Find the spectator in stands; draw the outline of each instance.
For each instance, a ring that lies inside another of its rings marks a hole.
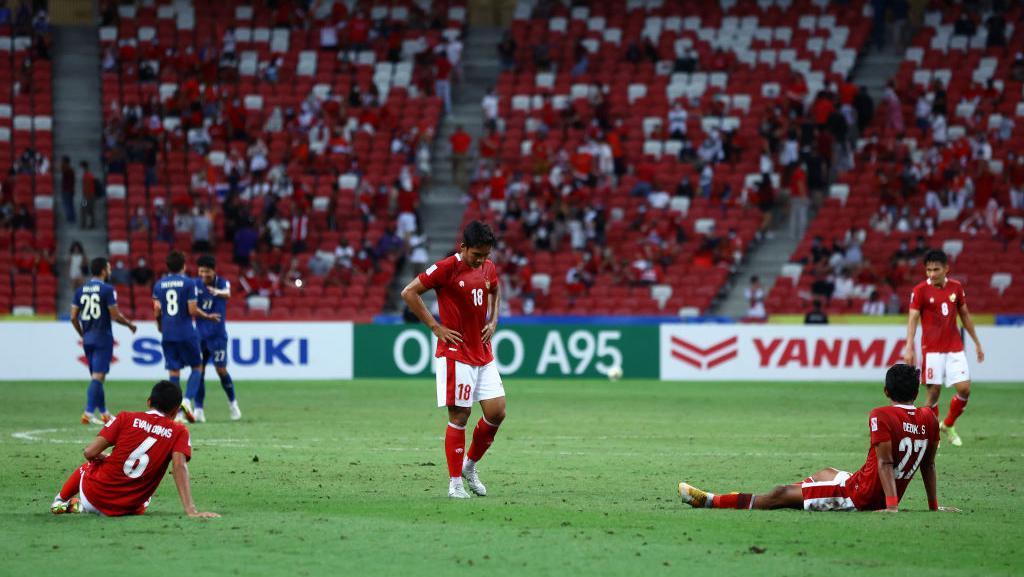
[[[853,101],[853,107],[856,113],[856,122],[858,135],[863,135],[865,131],[870,124],[874,117],[874,102],[868,91],[866,86],[861,85],[858,89]]]
[[[76,185],[76,177],[74,169],[68,156],[63,156],[61,163],[61,198],[66,221],[72,224],[76,222],[74,197]]]
[[[825,325],[830,323],[827,315],[822,309],[822,304],[820,300],[815,299],[812,303],[812,310],[807,313],[804,318],[804,324],[809,325]]]
[[[11,227],[15,230],[24,230],[31,231],[35,229],[35,220],[27,204],[21,203],[11,219]]]
[[[441,45],[435,53],[434,76],[435,83],[434,84],[435,95],[440,98],[443,104],[443,111],[445,115],[450,114],[452,109],[451,94],[451,89],[452,63],[450,62],[443,46]]]
[[[96,179],[91,172],[88,162],[83,161],[80,163],[81,173],[81,225],[84,230],[90,230],[95,228],[95,209],[98,195]]]
[[[458,124],[449,139],[452,157],[452,180],[460,189],[465,190],[467,186],[467,163],[468,155],[472,141],[472,137],[466,132],[461,124]]]
[[[802,164],[794,162],[791,166],[788,174],[790,197],[790,234],[793,239],[798,240],[802,238],[807,228],[810,199],[807,184],[807,177]]]
[[[192,252],[203,253],[209,252],[213,249],[211,241],[214,223],[206,207],[204,206],[196,206],[193,213],[191,234],[193,242]]]
[[[241,266],[249,266],[251,261],[251,256],[257,245],[259,238],[259,234],[251,218],[245,217],[234,236],[234,250],[233,254],[235,263]]]
[[[744,297],[748,305],[745,318],[753,320],[763,320],[767,318],[767,314],[764,302],[766,295],[765,291],[761,284],[758,276],[755,275],[750,277],[750,284],[744,291]]]
[[[132,269],[131,274],[132,280],[135,285],[142,286],[148,286],[153,282],[155,275],[154,271],[149,267],[145,258],[139,256],[136,266]]]
[[[506,30],[503,35],[501,40],[498,45],[497,49],[501,66],[503,72],[513,71],[516,66],[516,54],[518,46],[516,42],[513,38],[510,30]]]
[[[816,299],[822,299],[830,303],[835,289],[835,285],[829,274],[829,269],[826,263],[820,263],[814,267],[813,272],[814,277],[811,286],[811,293]]]
[[[974,20],[970,16],[967,10],[961,10],[960,14],[954,23],[953,31],[954,35],[964,36],[968,38],[972,37],[976,34],[977,26]]]
[[[1017,52],[1010,69],[1010,75],[1013,80],[1017,82],[1024,82],[1024,52]]]
[[[885,108],[886,118],[885,128],[886,132],[890,134],[901,135],[905,129],[902,108],[902,104],[896,90],[893,82],[889,81],[883,95],[882,102]]]
[[[695,50],[693,46],[684,46],[673,63],[673,71],[679,73],[691,73],[696,72],[699,68],[699,53]]]
[[[668,113],[667,117],[669,128],[669,135],[671,140],[685,140],[687,132],[687,124],[688,114],[682,103],[681,99],[677,99]]]
[[[87,268],[89,262],[82,245],[79,241],[75,240],[71,244],[69,248],[68,269],[68,277],[74,289],[84,284],[87,272]]]
[[[493,132],[498,128],[499,114],[499,99],[495,91],[494,87],[490,87],[481,102],[481,107],[483,111],[485,128]]]
[[[300,204],[295,210],[291,218],[289,225],[291,232],[291,245],[293,254],[298,254],[306,251],[309,231],[309,218],[307,214],[305,205]]]
[[[110,283],[116,286],[126,286],[131,284],[132,280],[131,271],[126,267],[123,259],[118,258],[115,262],[111,272]]]
[[[43,154],[30,147],[25,149],[18,159],[16,166],[16,173],[28,175],[46,175],[49,170],[49,159]]]

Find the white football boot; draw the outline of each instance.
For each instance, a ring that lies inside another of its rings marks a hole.
[[[477,472],[475,463],[470,463],[467,458],[464,462],[462,476],[465,480],[470,490],[475,494],[482,497],[487,495],[487,491],[485,486],[481,481]]]
[[[206,421],[204,409],[200,407],[195,408],[193,414],[196,422],[205,423]]]
[[[466,492],[461,479],[450,479],[448,494],[449,498],[458,499],[468,499],[472,497]]]
[[[234,421],[241,420],[242,414],[238,405],[237,400],[229,402],[230,419]]]

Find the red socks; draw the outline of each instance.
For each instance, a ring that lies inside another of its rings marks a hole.
[[[731,494],[715,495],[712,500],[712,508],[750,509],[752,505],[753,495],[746,493],[729,493]]]
[[[82,467],[77,467],[71,474],[60,490],[59,498],[64,501],[68,500],[79,492],[80,484],[82,473]]]
[[[494,425],[488,422],[485,418],[481,417],[476,426],[473,432],[472,442],[467,455],[469,459],[475,462],[480,460],[491,445],[498,430],[498,425]]]
[[[950,427],[954,426],[955,423],[958,418],[963,412],[968,402],[968,399],[963,397],[959,394],[953,396],[950,402],[950,406],[949,413],[944,421],[945,426]]]
[[[450,478],[461,478],[462,474],[465,442],[465,427],[460,427],[449,422],[447,426],[445,437],[445,452]]]

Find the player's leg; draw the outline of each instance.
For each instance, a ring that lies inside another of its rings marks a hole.
[[[685,482],[679,482],[679,492],[683,502],[695,508],[757,509],[764,510],[786,508],[803,509],[803,495],[802,488],[797,485],[781,485],[764,494],[739,493],[715,494],[699,489]]]
[[[950,400],[949,411],[946,417],[940,424],[940,432],[944,434],[953,446],[962,446],[962,440],[954,427],[957,420],[965,410],[970,394],[970,376],[965,352],[961,351],[957,353],[950,353],[946,355],[946,360],[945,374],[947,385],[955,389],[955,393]]]
[[[89,465],[86,463],[79,467],[76,467],[62,486],[51,505],[50,510],[52,514],[77,513],[81,512],[81,508],[80,501],[74,497],[79,493],[81,479],[85,467]]]
[[[445,453],[449,475],[449,498],[469,498],[463,486],[462,473],[465,452],[465,430],[471,413],[472,399],[472,388],[471,375],[468,366],[446,358],[437,358],[436,362],[436,378],[438,407],[447,407],[448,419],[445,435]]]
[[[472,491],[481,497],[487,494],[486,486],[481,482],[476,466],[492,444],[500,426],[506,415],[506,402],[503,385],[497,372],[496,363],[492,361],[487,365],[477,368],[477,380],[474,395],[480,404],[483,414],[474,428],[472,441],[463,465],[463,476]]]
[[[202,373],[201,358],[198,339],[189,341],[184,341],[179,343],[183,360],[190,368],[190,373],[182,405],[190,409],[199,406],[195,403],[197,396]],[[199,420],[199,415],[195,415],[198,422]]]
[[[228,341],[224,339],[216,341],[213,345],[211,350],[212,360],[222,387],[227,397],[229,406],[229,411],[231,420],[239,420],[242,415],[236,397],[235,387],[232,379],[227,369],[227,351]]]
[[[945,361],[944,354],[940,353],[927,353],[922,356],[921,376],[922,382],[926,387],[926,397],[925,406],[931,408],[936,415],[939,416],[939,403],[941,391],[944,382],[945,372]]]

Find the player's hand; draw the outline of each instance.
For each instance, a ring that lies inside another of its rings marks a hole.
[[[876,510],[876,513],[898,513],[899,511],[900,510],[893,508],[894,509],[887,508],[883,508],[885,509],[880,509]]]
[[[915,366],[915,354],[912,344],[908,343],[903,352],[903,358],[904,362],[908,365]]]
[[[214,322],[219,322],[221,319],[221,315],[218,313],[210,313],[208,314],[209,320],[210,320]]]
[[[959,508],[953,507],[940,506],[936,511],[943,512],[958,513],[962,512]]]
[[[481,339],[483,343],[488,343],[496,331],[496,323],[486,323],[481,331]]]
[[[985,353],[980,345],[976,346],[977,359],[979,363],[984,362],[985,357]]]
[[[460,333],[456,331],[439,324],[431,330],[440,341],[451,344],[462,343],[463,341]]]
[[[196,511],[196,512],[187,513],[190,518],[219,518],[220,516],[219,514],[212,512],[200,512]]]

